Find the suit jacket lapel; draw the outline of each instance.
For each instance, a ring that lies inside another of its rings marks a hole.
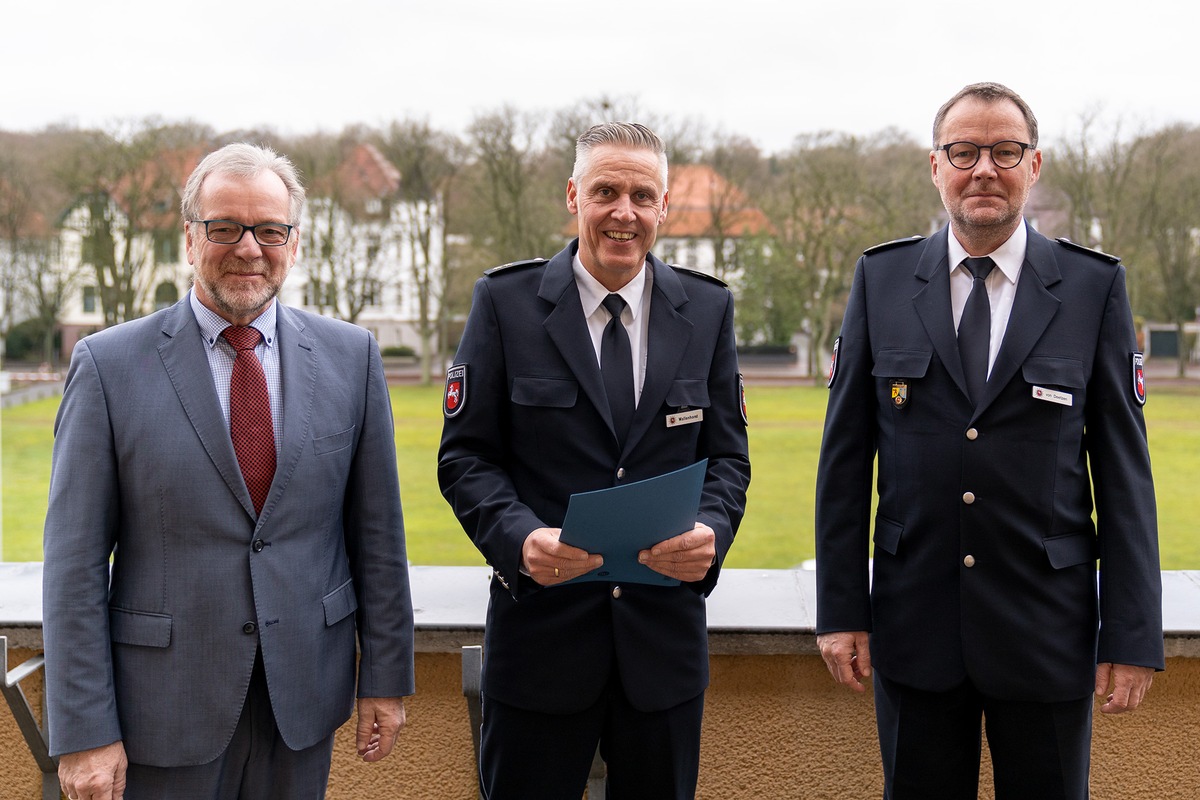
[[[191,309],[188,295],[164,314],[162,330],[165,337],[157,348],[164,367],[183,409],[194,428],[203,447],[225,483],[250,516],[254,518],[254,508],[239,467],[227,424],[221,411],[199,328]]]
[[[915,276],[926,283],[914,296],[913,301],[918,315],[943,365],[964,396],[968,395],[966,380],[962,370],[956,331],[954,327],[949,284],[948,245],[948,227],[944,227],[928,239],[916,267]]]
[[[676,376],[692,331],[692,324],[676,310],[688,302],[688,297],[678,277],[673,270],[651,254],[648,259],[653,272],[653,279],[647,347],[647,361],[642,391],[626,442],[626,453],[648,431],[661,407]]]
[[[615,439],[615,431],[596,355],[583,313],[572,265],[577,242],[573,243],[552,258],[544,268],[538,296],[554,306],[542,325],[578,381],[586,397],[599,410]]]
[[[275,476],[258,521],[261,526],[270,515],[292,476],[310,438],[318,375],[314,342],[305,331],[303,320],[291,310],[279,304],[277,308],[277,343],[279,350],[282,390],[283,435]]]
[[[1026,253],[1006,331],[981,400],[976,410],[976,415],[983,411],[1014,376],[1057,312],[1061,302],[1048,288],[1062,280],[1051,242],[1029,227]]]

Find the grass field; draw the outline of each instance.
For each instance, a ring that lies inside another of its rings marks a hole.
[[[824,388],[798,387],[749,387],[748,398],[753,475],[747,514],[726,566],[746,568],[787,568],[813,556],[813,489],[826,395]],[[436,487],[436,453],[441,427],[440,387],[404,387],[392,388],[399,464],[410,558],[416,564],[477,565],[483,561],[456,522]],[[1155,475],[1163,569],[1200,569],[1200,541],[1193,528],[1200,511],[1200,391],[1193,388],[1155,387],[1146,408]],[[0,421],[3,491],[3,561],[41,560],[41,532],[46,509],[53,420],[59,401],[52,399],[5,410]]]

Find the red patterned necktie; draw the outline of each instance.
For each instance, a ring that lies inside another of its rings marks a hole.
[[[260,513],[270,488],[276,466],[276,450],[270,402],[264,371],[255,351],[261,335],[254,327],[229,326],[220,334],[232,345],[236,352],[230,384],[230,426],[232,441],[242,474],[249,491],[256,513]]]

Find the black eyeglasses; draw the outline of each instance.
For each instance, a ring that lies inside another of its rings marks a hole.
[[[965,170],[973,168],[979,160],[982,149],[990,150],[993,164],[1000,169],[1012,169],[1020,164],[1027,149],[1032,149],[1033,145],[1016,141],[1005,140],[989,145],[981,145],[970,142],[954,142],[940,146],[936,149],[946,152],[949,163],[958,169]]]
[[[213,243],[231,245],[239,242],[248,230],[260,246],[273,247],[285,245],[288,241],[294,226],[280,223],[265,223],[249,226],[230,220],[216,219],[214,220],[192,220],[192,222],[204,225],[207,240]]]

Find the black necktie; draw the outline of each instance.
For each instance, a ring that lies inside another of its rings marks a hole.
[[[958,330],[958,339],[961,361],[972,404],[978,404],[987,380],[990,340],[991,320],[990,304],[985,281],[995,265],[990,257],[966,258],[963,263],[974,277],[972,289],[963,310]]]
[[[602,303],[611,316],[601,336],[601,367],[604,384],[618,441],[623,445],[633,416],[635,405],[631,349],[628,334],[621,320],[621,314],[627,304],[618,294],[610,293]]]

